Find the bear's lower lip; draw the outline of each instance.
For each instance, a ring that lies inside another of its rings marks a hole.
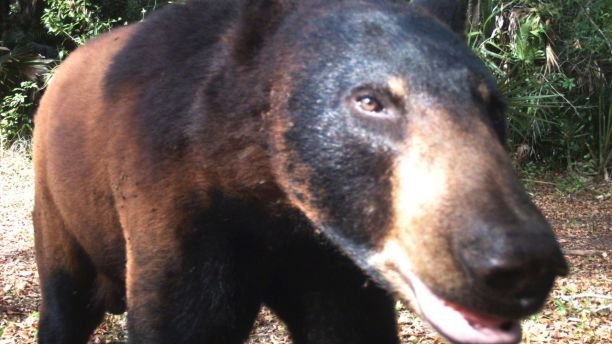
[[[519,320],[512,320],[502,319],[491,316],[482,315],[444,300],[437,296],[415,275],[411,272],[402,271],[402,275],[410,285],[413,293],[412,298],[412,305],[419,314],[426,320],[442,335],[454,343],[495,344],[508,344],[519,343],[521,339],[521,326]]]
[[[411,262],[405,250],[397,240],[388,240],[381,249],[369,255],[368,259],[364,261],[356,259],[373,278],[393,291],[402,299],[409,303],[412,309],[428,322],[442,335],[453,343],[468,344],[515,344],[521,341],[521,326],[518,318],[504,318],[491,315],[485,315],[443,299],[435,294],[416,274],[411,267]],[[356,254],[357,250],[347,252],[355,257],[365,256],[363,253]],[[342,241],[342,237],[332,236],[334,239]]]

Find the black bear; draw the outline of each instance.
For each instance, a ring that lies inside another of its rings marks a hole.
[[[403,299],[446,338],[457,343],[516,343],[521,337],[519,320],[541,308],[556,276],[565,274],[568,269],[551,229],[521,187],[504,147],[504,102],[487,71],[463,41],[466,2],[447,0],[414,1],[384,0],[203,0],[168,6],[144,21],[106,33],[73,53],[57,71],[35,117],[34,158],[36,178],[34,217],[36,252],[42,291],[39,331],[40,343],[85,343],[106,312],[119,313],[128,310],[129,343],[244,343],[261,306],[266,304],[286,323],[295,343],[398,343],[393,296]]]

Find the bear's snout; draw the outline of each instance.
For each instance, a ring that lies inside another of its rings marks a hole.
[[[467,231],[473,233],[461,233],[464,240],[458,239],[454,249],[457,258],[476,291],[475,295],[483,295],[491,304],[495,304],[493,311],[497,314],[512,318],[518,318],[536,312],[543,304],[556,276],[563,276],[567,274],[568,268],[559,247],[552,236],[545,233],[549,231],[547,224],[543,220],[529,223],[518,223],[509,225],[491,223],[482,225]]]

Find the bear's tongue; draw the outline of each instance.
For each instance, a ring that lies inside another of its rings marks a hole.
[[[415,275],[411,274],[410,279],[415,298],[415,306],[424,318],[443,335],[452,342],[457,343],[492,344],[509,344],[521,342],[521,326],[519,321],[515,320],[505,320],[487,316],[480,315],[466,309],[445,301],[438,297]]]

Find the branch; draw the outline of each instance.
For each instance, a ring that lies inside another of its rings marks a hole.
[[[564,250],[564,254],[570,256],[592,256],[599,255],[603,256],[607,252],[603,250],[585,250],[577,249],[575,250]]]
[[[604,295],[589,293],[585,293],[583,294],[578,294],[570,296],[561,296],[560,298],[564,300],[564,301],[568,301],[581,298],[594,298],[608,300],[612,300],[612,296]]]

